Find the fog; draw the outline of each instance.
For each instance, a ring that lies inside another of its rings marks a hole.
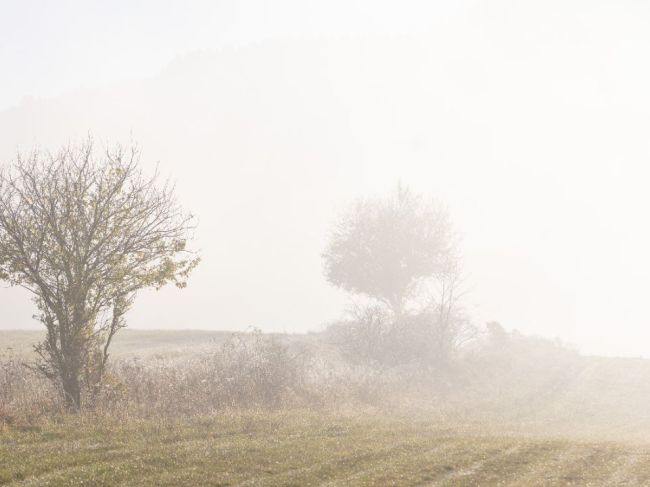
[[[176,182],[179,201],[199,219],[195,242],[204,260],[185,289],[142,294],[129,318],[131,328],[193,328],[301,332],[318,330],[341,317],[350,298],[328,285],[322,274],[321,254],[334,219],[356,197],[387,193],[400,182],[447,205],[461,244],[469,290],[466,303],[475,324],[493,320],[528,334],[562,338],[588,354],[650,356],[650,311],[644,301],[650,285],[650,229],[645,221],[648,206],[650,77],[649,5],[634,1],[570,2],[389,2],[203,2],[172,5],[161,2],[112,2],[110,8],[97,2],[16,2],[0,6],[0,161],[12,161],[17,150],[51,149],[92,136],[98,144],[135,141],[142,147],[142,163]],[[1,329],[37,327],[29,297],[18,288],[0,292]]]

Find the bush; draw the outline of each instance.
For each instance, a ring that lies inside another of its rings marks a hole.
[[[62,401],[58,391],[51,382],[32,369],[28,368],[24,362],[13,355],[0,353],[0,426],[11,425],[18,425],[27,426],[35,423],[44,416],[62,412]]]
[[[342,358],[351,364],[368,366],[376,370],[384,370],[399,367],[412,366],[426,373],[445,370],[455,358],[463,343],[473,336],[473,328],[461,313],[445,314],[435,309],[425,309],[418,312],[405,313],[397,317],[385,306],[373,304],[353,310],[352,320],[331,325],[326,332],[330,341],[340,352]]]
[[[223,345],[219,353],[213,353],[209,375],[206,380],[216,386],[213,391],[219,404],[235,407],[241,405],[277,408],[292,403],[300,402],[307,395],[309,359],[305,351],[296,351],[272,336],[263,335],[258,329],[250,335],[239,334]]]
[[[318,389],[310,373],[310,361],[307,353],[276,338],[255,331],[251,333],[235,334],[216,350],[210,348],[199,351],[191,358],[183,359],[170,356],[151,357],[146,360],[136,358],[115,364],[106,376],[111,380],[103,382],[100,393],[92,404],[95,410],[113,411],[122,410],[130,414],[147,415],[186,415],[210,413],[216,410],[262,408],[276,409],[287,406],[300,406],[317,404]]]

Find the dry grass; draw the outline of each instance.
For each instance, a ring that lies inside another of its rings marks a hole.
[[[367,371],[360,371],[323,362],[302,345],[256,332],[238,335],[199,347],[189,347],[178,353],[145,354],[145,358],[127,356],[113,361],[98,394],[86,390],[83,397],[84,412],[99,416],[128,418],[183,417],[204,415],[227,409],[264,408],[270,410],[293,408],[329,408],[352,404],[367,404],[379,398],[380,383]],[[30,357],[13,352],[0,355],[0,424],[31,426],[62,414],[64,404],[58,388],[29,367]],[[156,342],[165,341],[154,337]]]

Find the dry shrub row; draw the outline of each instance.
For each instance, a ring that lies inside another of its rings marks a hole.
[[[134,358],[113,362],[100,390],[85,389],[83,399],[83,413],[144,417],[210,414],[217,411],[237,409],[265,409],[338,407],[362,403],[373,404],[382,399],[383,384],[376,371],[327,359],[303,344],[292,342],[257,332],[235,335],[224,344],[199,350],[191,356],[157,356],[144,359]],[[0,425],[33,424],[41,420],[59,417],[65,410],[64,400],[55,385],[15,357],[3,356],[0,360]]]
[[[417,360],[394,366],[365,360],[360,363],[349,358],[350,342],[343,346],[326,333],[298,339],[285,336],[264,335],[260,332],[237,334],[223,344],[185,350],[184,354],[125,359],[113,363],[100,389],[85,389],[82,414],[104,415],[114,418],[207,415],[217,412],[239,410],[276,410],[297,408],[412,407],[494,417],[516,414],[531,416],[581,402],[585,393],[580,385],[593,363],[558,343],[507,332],[494,323],[483,338],[466,347],[442,368]],[[14,357],[0,357],[0,425],[25,424],[61,417],[66,409],[57,387]]]

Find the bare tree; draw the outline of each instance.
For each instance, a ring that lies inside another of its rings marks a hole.
[[[477,331],[468,316],[462,302],[467,290],[465,284],[460,262],[460,258],[451,253],[444,271],[428,292],[429,299],[420,315],[424,320],[426,332],[420,339],[427,349],[424,355],[428,363],[438,368],[446,366],[450,361],[454,353],[458,351],[464,344],[476,337]]]
[[[400,315],[408,301],[416,295],[420,284],[445,272],[450,256],[453,252],[453,237],[447,212],[400,185],[394,193],[385,198],[359,200],[336,224],[323,255],[325,274],[330,283],[353,293],[365,295],[378,300],[389,306],[396,315]]]
[[[38,369],[61,386],[67,404],[72,409],[80,408],[84,377],[93,388],[100,384],[109,356],[109,348],[116,333],[126,325],[125,316],[138,290],[150,287],[159,288],[170,282],[184,288],[189,274],[200,260],[185,248],[193,219],[178,207],[172,187],[167,184],[157,185],[157,176],[146,177],[139,168],[139,149],[116,147],[100,152],[88,141],[79,146],[65,148],[55,154],[46,154],[35,151],[26,157],[19,154],[16,162],[0,170],[0,279],[30,290],[40,313],[36,316],[46,327],[46,339],[35,348],[40,358]]]

